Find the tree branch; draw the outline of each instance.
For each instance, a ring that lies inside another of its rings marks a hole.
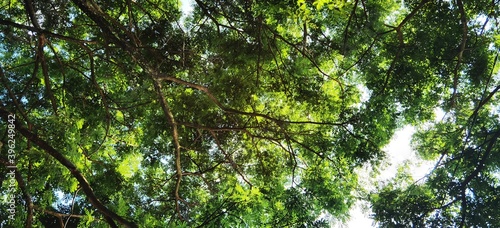
[[[25,30],[42,34],[71,42],[78,43],[93,43],[91,44],[97,43],[97,41],[91,40],[81,40],[66,36],[54,33],[47,30],[30,26],[19,24],[12,21],[6,20],[0,18],[0,25],[3,25]]]
[[[174,194],[176,199],[175,203],[176,205],[176,209],[179,219],[184,220],[180,212],[179,201],[182,200],[179,194],[180,185],[182,178],[183,174],[181,166],[181,147],[180,145],[177,124],[163,93],[161,85],[157,80],[153,80],[154,86],[156,91],[163,111],[165,116],[169,123],[172,127],[173,138],[175,147],[175,158],[176,172],[177,180]]]
[[[44,78],[44,82],[47,95],[48,96],[51,103],[54,113],[57,117],[57,105],[56,100],[54,96],[54,94],[51,88],[51,83],[49,75],[47,63],[45,58],[45,54],[43,50],[44,47],[46,42],[45,37],[42,33],[38,37],[39,41],[38,42],[38,46],[36,56],[36,60],[37,64],[40,63],[42,67],[42,73]],[[36,74],[36,72],[33,73]]]
[[[61,164],[66,167],[77,180],[83,191],[92,205],[100,212],[103,214],[106,220],[111,227],[118,227],[114,222],[115,219],[117,221],[121,224],[126,227],[134,228],[138,227],[135,223],[128,221],[122,217],[118,215],[109,209],[99,201],[90,185],[86,179],[71,161],[66,158],[62,153],[58,151],[50,145],[45,141],[24,127],[16,121],[15,124],[16,130],[22,134],[25,137],[54,158]],[[12,113],[9,112],[2,107],[0,109],[0,117],[7,119],[8,115]]]

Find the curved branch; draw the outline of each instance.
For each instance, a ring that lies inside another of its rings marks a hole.
[[[34,205],[33,208],[37,210],[41,211],[46,214],[54,216],[62,220],[63,218],[67,217],[68,219],[71,218],[76,218],[81,219],[85,218],[85,215],[71,214],[66,214],[53,211],[45,209],[41,207]],[[100,221],[100,219],[95,217],[93,219],[96,221]]]
[[[128,51],[130,53],[134,53],[134,48],[128,43],[119,38],[125,36],[119,31],[117,31],[116,26],[113,26],[106,18],[106,14],[98,7],[96,3],[92,1],[82,0],[72,0],[73,3],[81,10],[92,20],[97,24],[102,31],[103,36],[105,36],[110,41],[114,43],[124,50]]]
[[[182,200],[179,194],[180,185],[182,178],[183,174],[181,166],[181,161],[180,154],[181,147],[180,145],[177,124],[163,93],[161,89],[161,84],[156,80],[154,80],[154,86],[159,98],[161,106],[165,116],[169,123],[172,127],[172,130],[175,148],[175,156],[176,174],[177,178],[175,192],[174,192],[176,200],[175,202],[176,206],[176,210],[179,218],[183,220],[180,210],[179,205],[179,201]]]
[[[51,83],[49,75],[49,71],[47,63],[45,57],[45,53],[43,49],[45,45],[46,41],[45,35],[41,34],[40,34],[38,38],[39,39],[37,51],[36,56],[36,65],[41,64],[42,68],[42,73],[44,78],[44,82],[47,95],[48,96],[51,103],[54,113],[57,117],[57,103],[53,92],[51,87]],[[36,74],[36,72],[33,73]]]
[[[54,158],[61,164],[67,168],[71,173],[74,178],[76,178],[83,191],[92,205],[100,212],[103,214],[106,220],[111,227],[118,227],[114,222],[114,220],[118,221],[122,226],[133,228],[139,227],[134,223],[129,221],[115,213],[109,209],[99,201],[90,185],[86,179],[73,163],[69,160],[60,152],[53,147],[45,141],[24,127],[16,121],[15,124],[16,130],[29,140],[42,149]],[[0,117],[7,119],[10,112],[6,110],[2,107],[0,110]]]
[[[221,103],[209,89],[208,87],[197,84],[190,82],[174,77],[166,75],[160,73],[148,66],[144,66],[149,74],[150,74],[155,78],[161,80],[169,81],[195,89],[200,91],[206,94],[211,101],[222,110],[227,113],[244,115],[248,116],[257,117],[261,117],[272,121],[278,124],[278,125],[283,124],[308,124],[323,125],[342,126],[346,124],[345,122],[338,123],[330,122],[301,121],[290,121],[278,119],[274,117],[265,114],[253,112],[247,112],[227,107]]]
[[[97,43],[97,41],[91,40],[85,40],[75,39],[75,38],[62,35],[51,32],[50,31],[39,28],[37,28],[30,26],[19,24],[15,22],[9,20],[1,19],[0,17],[0,25],[3,25],[25,30],[39,33],[52,37],[76,43]]]

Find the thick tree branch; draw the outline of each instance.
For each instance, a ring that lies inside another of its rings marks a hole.
[[[39,25],[38,21],[35,16],[35,12],[32,1],[30,0],[26,0],[22,1],[24,2],[25,9],[31,21],[35,28],[40,29],[41,29],[40,25]]]
[[[85,40],[75,39],[75,38],[62,35],[51,32],[47,30],[30,26],[19,24],[15,22],[3,19],[0,18],[0,25],[3,25],[20,29],[23,29],[32,32],[36,32],[48,36],[60,39],[71,42],[78,43],[97,43],[97,41],[91,40]]]
[[[44,82],[47,95],[51,103],[54,114],[57,116],[57,103],[52,90],[51,85],[51,80],[49,76],[49,71],[45,57],[45,53],[43,50],[44,47],[46,42],[44,34],[40,34],[38,38],[39,39],[38,44],[38,46],[36,56],[36,65],[41,64],[42,68],[42,73],[44,78]],[[35,75],[38,72],[34,72]]]
[[[125,35],[122,33],[125,31],[120,31],[107,20],[104,12],[100,9],[96,3],[91,0],[71,0],[79,8],[92,20],[101,28],[103,36],[109,40],[117,45],[124,50],[128,51],[130,53],[135,53],[135,48],[128,43],[122,40]]]
[[[54,158],[61,164],[66,167],[77,180],[83,191],[92,205],[100,212],[103,214],[106,220],[112,228],[118,226],[114,223],[114,219],[124,226],[133,228],[138,227],[136,224],[125,219],[115,213],[109,209],[99,201],[90,185],[86,179],[71,161],[66,158],[62,153],[58,151],[45,141],[34,134],[16,121],[15,124],[16,130],[29,140],[42,149]],[[7,119],[8,115],[12,113],[9,112],[2,107],[0,109],[0,117]]]
[[[181,166],[181,148],[179,140],[179,136],[177,126],[177,124],[163,93],[161,85],[156,79],[153,82],[156,91],[158,95],[159,100],[166,119],[172,127],[173,138],[174,142],[175,150],[175,156],[176,174],[177,178],[175,191],[174,194],[176,199],[175,203],[176,205],[176,209],[179,219],[184,220],[180,212],[179,201],[182,200],[179,193],[180,185],[182,178],[183,174]]]
[[[68,219],[73,218],[82,219],[86,217],[85,215],[70,214],[66,214],[45,209],[36,205],[35,204],[33,208],[38,211],[40,211],[46,214],[51,215],[57,218],[60,222],[61,227],[64,228],[65,226],[66,225],[62,223],[63,219],[66,218]],[[96,221],[100,221],[100,219],[95,217],[93,219]]]

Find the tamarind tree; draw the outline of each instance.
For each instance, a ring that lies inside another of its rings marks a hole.
[[[17,227],[295,227],[328,227],[331,220],[347,220],[350,205],[364,198],[371,203],[375,220],[382,226],[496,226],[499,188],[498,161],[498,99],[499,81],[497,59],[500,43],[498,31],[498,1],[441,1],[343,0],[287,1],[218,0],[214,1],[138,0],[109,1],[99,0],[2,0],[0,4],[0,138],[3,145],[0,162],[3,201],[7,204],[10,196],[15,199],[14,214],[6,209],[0,211],[1,225]],[[362,197],[356,168],[377,166],[385,155],[381,148],[388,143],[396,129],[407,124],[421,127],[414,139],[415,148],[423,158],[437,161],[435,169],[424,180],[397,179]],[[447,112],[444,121],[432,123],[437,107]],[[181,11],[183,5],[191,4],[192,12]]]

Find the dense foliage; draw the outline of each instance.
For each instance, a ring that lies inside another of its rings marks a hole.
[[[366,197],[371,203],[375,221],[383,227],[499,226],[500,162],[498,91],[500,87],[497,59],[500,42],[498,26],[499,2],[494,0],[463,1],[319,0],[273,1],[227,0],[182,2],[175,0],[77,0],[67,1],[1,0],[0,5],[0,138],[2,142],[0,188],[7,209],[0,211],[1,225],[14,227],[329,227],[329,220],[346,220],[351,205],[360,198],[356,169],[368,164],[375,168],[384,157],[383,149],[398,127],[408,124],[420,127],[414,138],[414,147],[423,158],[437,161],[435,168],[425,179],[413,181],[401,172],[393,182],[380,186]],[[434,121],[434,111],[439,108],[447,113],[442,121]],[[181,4],[192,4],[193,11],[186,15],[181,10]]]

